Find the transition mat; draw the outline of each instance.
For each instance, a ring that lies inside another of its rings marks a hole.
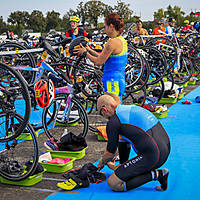
[[[147,200],[151,199],[158,200],[162,199],[169,200],[190,200],[199,199],[199,189],[200,183],[199,179],[200,163],[200,122],[200,102],[199,104],[194,101],[196,96],[200,95],[200,86],[187,95],[177,103],[170,107],[168,117],[160,120],[168,133],[171,143],[171,152],[168,161],[162,166],[168,168],[170,173],[168,190],[163,192],[156,191],[155,187],[160,183],[156,181],[150,182],[136,189],[126,192],[118,193],[112,192],[106,182],[94,185],[91,184],[88,188],[84,188],[75,190],[76,194],[70,193],[58,192],[47,197],[45,200],[63,200],[67,199],[74,200],[99,200],[106,199],[127,200],[140,199]],[[108,178],[111,175],[112,171],[106,166],[103,170]],[[181,103],[186,100],[191,100],[193,105],[183,104]]]

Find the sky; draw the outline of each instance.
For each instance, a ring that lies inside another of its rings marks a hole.
[[[45,16],[48,11],[52,11],[52,10],[56,11],[60,13],[62,17],[70,8],[75,10],[78,5],[81,1],[81,0],[4,0],[0,0],[1,4],[0,9],[0,16],[3,16],[3,20],[6,21],[11,12],[18,11],[27,11],[30,13],[34,10],[38,10],[42,11]],[[156,11],[160,8],[166,9],[168,5],[172,6],[176,5],[182,8],[182,9],[186,14],[190,14],[191,10],[196,11],[200,10],[200,5],[199,0],[121,0],[127,4],[129,3],[130,5],[130,9],[134,11],[134,15],[141,16],[141,19],[145,21],[149,20],[153,20],[153,15],[154,11]],[[117,5],[117,0],[102,0],[103,3],[113,6],[113,5]],[[82,0],[83,2],[87,2],[87,0]]]

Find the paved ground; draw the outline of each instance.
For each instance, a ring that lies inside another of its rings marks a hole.
[[[42,200],[54,192],[58,191],[58,189],[56,185],[57,181],[55,180],[47,180],[48,178],[63,179],[62,175],[58,174],[50,173],[46,173],[45,172],[43,181],[37,184],[32,187],[28,187],[26,188],[24,187],[8,185],[0,184],[0,200],[17,200],[15,199],[24,200]],[[98,160],[100,158],[104,151],[106,146],[106,143],[97,141],[96,135],[93,133],[89,131],[86,140],[87,140],[88,148],[86,152],[86,156],[82,159],[74,162],[74,168],[80,167],[89,162],[94,162]],[[44,141],[46,141],[47,138],[45,134],[41,134],[39,138],[39,145],[40,151],[46,150],[45,149],[43,145]],[[185,89],[186,94],[200,85],[196,85],[194,86],[187,86]],[[38,192],[38,188],[43,190]],[[168,107],[172,106],[168,103]]]

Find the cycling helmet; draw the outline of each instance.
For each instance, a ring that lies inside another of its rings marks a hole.
[[[35,94],[35,98],[38,104],[41,108],[46,108],[51,102],[55,97],[55,88],[53,83],[50,78],[49,80],[46,79],[42,79],[40,80],[35,84],[34,88]]]
[[[175,19],[172,17],[170,17],[168,21],[169,22],[175,22]]]
[[[185,20],[184,22],[185,24],[189,24],[189,20]]]
[[[163,20],[159,20],[158,19],[157,24],[164,24]]]
[[[80,42],[83,46],[87,46],[86,45],[89,41],[89,39],[83,36],[78,36],[80,37],[77,37],[74,39],[73,40],[70,44],[69,47],[69,51],[70,55],[74,55],[74,54],[73,50],[79,48],[80,48]]]
[[[69,21],[71,22],[71,21],[79,23],[80,21],[80,19],[78,17],[74,16],[72,16]]]

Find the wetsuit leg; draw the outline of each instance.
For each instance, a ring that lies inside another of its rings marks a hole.
[[[119,153],[120,163],[121,164],[125,162],[129,159],[129,155],[130,153],[131,147],[130,143],[124,142],[119,142],[118,149]]]
[[[152,174],[151,172],[147,172],[147,173],[142,174],[133,178],[129,180],[123,185],[124,187],[124,191],[128,191],[129,190],[134,189],[148,182],[152,181]]]

